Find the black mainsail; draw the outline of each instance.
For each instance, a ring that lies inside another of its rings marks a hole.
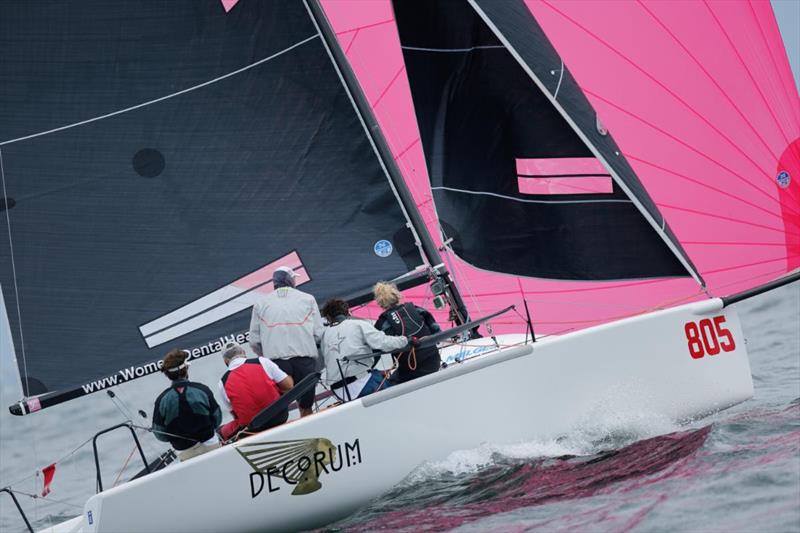
[[[422,253],[409,213],[387,171],[309,10],[303,2],[241,2],[227,14],[218,0],[172,0],[168,2],[82,2],[57,7],[23,1],[4,2],[0,10],[0,52],[3,56],[0,117],[3,199],[0,279],[26,396],[44,391],[31,385],[40,381],[49,392],[73,388],[70,397],[90,392],[84,384],[106,377],[115,384],[156,370],[151,362],[172,346],[192,347],[244,328],[251,304],[269,287],[272,269],[284,263],[300,271],[302,288],[320,299],[362,290],[378,279],[395,279],[425,264],[436,267],[436,258]]]
[[[612,280],[693,275],[702,284],[702,279],[613,140],[522,0],[480,0],[439,2],[393,0],[394,10],[437,211],[445,238],[451,238],[453,251],[467,262],[487,270],[524,276],[568,280]]]

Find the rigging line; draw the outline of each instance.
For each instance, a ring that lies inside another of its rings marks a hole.
[[[462,270],[460,265],[458,265],[457,256],[448,242],[449,240],[442,227],[440,229],[446,253],[446,258],[448,266],[453,274],[453,282],[466,287],[466,291],[470,298],[479,316],[485,316],[480,305],[479,301],[467,275],[462,275],[465,269]]]
[[[685,142],[678,137],[645,120],[641,117],[625,109],[601,96],[586,89],[581,89],[588,95],[592,96],[625,114],[639,121],[686,148],[730,173],[730,174],[759,192],[771,200],[777,203],[796,215],[800,215],[800,212],[797,212],[777,198],[718,161],[712,158],[702,151]]]
[[[705,212],[677,206],[661,203],[655,204],[660,208],[667,208],[699,215],[728,221],[765,229],[792,236],[800,236],[800,234],[783,230],[785,229],[776,228],[756,223],[712,213]]]
[[[632,201],[627,199],[617,199],[575,200],[542,200],[522,199],[490,192],[482,191],[473,191],[441,186],[431,187],[431,190],[443,190],[453,192],[475,195],[482,195],[489,196],[525,203],[550,204],[574,204],[597,203],[632,203]]]
[[[778,159],[778,156],[772,152],[772,148],[768,145],[763,137],[740,109],[734,102],[729,95],[696,57],[660,19],[649,9],[645,6],[641,0],[637,0],[637,3],[649,14],[682,49],[686,55],[688,55],[714,85],[722,94],[732,107],[749,127],[771,155]]]
[[[137,449],[137,445],[134,445],[131,450],[131,451],[125,460],[114,481],[112,484],[112,487],[116,487],[121,477],[128,465],[130,460],[133,456]]]
[[[176,92],[154,99],[109,113],[63,126],[40,132],[0,142],[0,146],[14,143],[61,131],[101,120],[128,112],[163,101],[185,94],[210,85],[249,70],[278,57],[294,49],[319,37],[317,33],[271,55],[238,69],[212,79]]]
[[[4,169],[4,163],[2,149],[0,149],[0,181],[2,181],[3,201],[6,202],[5,210],[12,272],[12,277],[14,284],[15,299],[20,340],[20,347],[22,358],[25,377],[25,386],[23,392],[23,396],[30,390],[24,339],[22,323],[20,300],[16,269],[12,235],[10,217],[10,207],[7,205],[8,199]],[[22,385],[22,380],[20,376],[20,385]]]
[[[759,210],[783,221],[783,217],[779,214],[720,188],[715,187],[700,180],[690,177],[636,156],[626,153],[624,155],[627,159],[641,163],[652,167],[705,188],[743,203]],[[793,224],[798,224],[793,222]]]
[[[35,500],[44,500],[50,502],[57,503],[76,508],[83,509],[83,505],[78,505],[61,500],[57,500],[52,498],[13,489],[8,489],[16,494],[25,496],[31,498]]]
[[[57,460],[51,463],[57,464],[61,463],[65,461],[79,451],[83,447],[92,441],[93,437],[87,439],[71,451]],[[37,470],[33,473],[14,482],[7,485],[7,487],[11,487],[22,483],[26,481],[31,478],[38,476],[39,470]],[[35,463],[39,464],[38,458]]]
[[[475,50],[490,49],[505,49],[504,45],[481,45],[465,48],[430,48],[426,47],[402,46],[400,48],[404,50],[443,53],[459,53],[470,52]]]
[[[107,395],[107,396],[112,402],[117,409],[123,416],[125,418],[132,421],[133,418],[128,410],[126,405],[124,410],[121,403],[117,404],[117,398],[113,396]]]
[[[769,112],[787,144],[790,142],[787,137],[782,125],[775,115],[754,77],[729,35],[706,0],[702,2],[708,10],[712,17],[723,34],[750,78],[751,83],[755,86],[765,106]]]
[[[740,153],[753,164],[756,168],[761,169],[760,165],[756,164],[742,149],[707,119],[673,91],[638,65],[631,59],[594,33],[566,14],[551,5],[547,1],[543,1],[544,4],[582,30],[633,67],[642,74],[679,102],[730,144],[734,149]],[[769,148],[768,153],[777,159]]]
[[[774,72],[777,72],[779,77],[778,84],[782,87],[784,95],[786,99],[784,103],[791,111],[798,123],[800,123],[800,105],[796,104],[797,100],[796,95],[792,95],[789,91],[789,87],[794,88],[794,79],[791,75],[791,70],[788,71],[789,76],[788,81],[786,77],[787,69],[780,69],[773,53],[773,47],[770,47],[760,20],[755,11],[752,0],[748,0],[748,4],[755,20],[766,49],[769,51],[769,56],[773,66]],[[780,38],[780,30],[774,26],[772,31],[776,31]],[[774,12],[770,10],[773,14],[770,20],[775,21]],[[785,51],[785,47],[781,49]]]

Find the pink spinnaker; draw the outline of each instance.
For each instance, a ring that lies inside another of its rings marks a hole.
[[[539,22],[705,279],[710,295],[725,295],[757,285],[800,266],[800,102],[770,2],[630,1],[591,0],[525,1],[529,9]],[[325,11],[375,113],[400,168],[431,233],[438,242],[439,231],[392,8],[389,0],[322,0]],[[527,298],[537,333],[563,332],[706,296],[692,279],[659,279],[622,282],[567,282],[525,278],[481,271],[447,253],[447,259],[473,316],[481,316]],[[493,323],[495,332],[521,331],[525,324],[520,316],[506,315]],[[429,303],[430,292],[421,288],[407,293],[408,298],[421,304]]]

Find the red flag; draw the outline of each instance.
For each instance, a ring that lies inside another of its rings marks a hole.
[[[54,463],[41,470],[43,477],[43,489],[41,495],[43,497],[47,496],[50,492],[50,485],[53,479],[55,472],[56,468],[56,464]]]

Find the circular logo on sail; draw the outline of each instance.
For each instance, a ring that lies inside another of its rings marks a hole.
[[[781,188],[787,188],[791,181],[791,176],[787,171],[783,170],[776,175],[776,180]]]
[[[376,242],[374,246],[374,253],[380,257],[387,257],[392,254],[393,249],[392,244],[387,240],[383,239]]]

